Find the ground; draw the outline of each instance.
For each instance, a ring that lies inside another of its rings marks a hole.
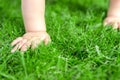
[[[50,34],[52,41],[48,46],[41,44],[37,49],[33,50],[29,50],[23,54],[22,53],[18,51],[13,54],[9,53],[12,48],[9,44],[16,38],[23,35],[25,32],[22,18],[21,11],[20,0],[0,0],[0,79],[3,80],[119,80],[120,78],[119,73],[120,75],[120,31],[118,30],[113,30],[111,26],[106,26],[105,28],[102,24],[103,19],[105,18],[108,6],[108,0],[53,0],[46,0],[46,13],[45,18],[46,16],[47,32]]]

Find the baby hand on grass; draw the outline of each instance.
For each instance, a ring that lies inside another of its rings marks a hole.
[[[48,33],[44,31],[45,32],[28,32],[21,37],[19,37],[12,42],[11,45],[15,47],[10,51],[13,53],[17,50],[19,50],[23,52],[25,52],[30,46],[33,50],[35,48],[43,41],[45,44],[46,45],[51,41],[50,37]]]
[[[106,19],[104,21],[104,25],[109,25],[113,26],[114,29],[118,29],[119,28],[120,30],[120,0],[110,0],[110,3],[107,15]]]
[[[113,26],[114,29],[118,29],[119,28],[120,30],[120,17],[116,17],[112,16],[114,17],[110,16],[108,17],[104,20],[104,25],[107,26],[105,25],[109,25]]]

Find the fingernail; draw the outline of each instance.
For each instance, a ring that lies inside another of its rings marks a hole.
[[[117,29],[118,28],[118,24],[116,22],[115,24],[114,22],[113,29]]]
[[[11,46],[13,46],[13,43],[11,43]]]
[[[106,26],[107,24],[105,21],[103,25]]]
[[[14,53],[14,50],[11,50],[11,53]]]

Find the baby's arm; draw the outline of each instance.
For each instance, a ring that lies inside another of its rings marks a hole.
[[[116,28],[120,28],[120,0],[110,0],[110,6],[109,7],[107,16],[105,20],[104,19],[104,24],[107,25],[112,25],[114,27],[112,28],[118,29]]]
[[[18,48],[19,49],[22,51],[26,51],[28,48],[29,47],[31,46],[33,48],[37,47],[41,42],[42,41],[44,41],[46,45],[47,43],[48,45],[49,40],[50,42],[50,38],[49,34],[47,34],[46,30],[45,17],[44,19],[45,5],[45,0],[22,0],[22,10],[23,16],[25,27],[26,32],[23,36],[16,39],[11,43],[12,46],[16,46],[11,50],[11,52],[15,52]]]
[[[26,32],[31,32],[42,31],[46,31],[45,22],[44,16],[45,4],[45,0],[22,0],[22,10],[25,26]]]

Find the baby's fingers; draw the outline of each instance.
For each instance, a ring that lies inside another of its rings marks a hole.
[[[47,36],[44,41],[45,45],[47,45],[50,41],[51,43],[51,38],[48,36]]]
[[[34,49],[39,45],[40,45],[40,43],[45,39],[43,38],[38,39],[40,38],[34,38],[31,43],[32,43],[31,48]]]
[[[20,50],[20,51],[24,52],[28,50],[27,49],[31,46],[31,42],[29,41],[23,45]]]
[[[119,26],[117,22],[112,25],[113,27],[113,29],[115,29],[119,28]]]
[[[17,44],[11,51],[11,53],[13,53],[18,49],[19,45]]]
[[[28,40],[24,39],[20,41],[18,45],[19,45],[18,49],[20,49],[27,41]]]
[[[22,37],[18,37],[18,38],[14,40],[11,44],[13,47],[15,45],[23,39]]]

